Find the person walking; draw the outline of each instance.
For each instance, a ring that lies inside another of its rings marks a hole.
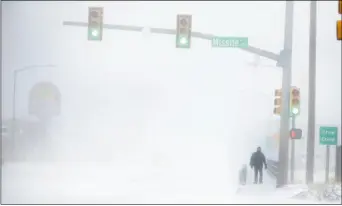
[[[257,184],[259,181],[259,184],[262,184],[263,182],[263,165],[265,165],[265,169],[267,169],[266,159],[264,154],[262,153],[261,148],[262,147],[258,147],[256,152],[253,153],[250,160],[250,166],[253,170],[254,168],[254,184]],[[258,177],[259,175],[259,179]]]

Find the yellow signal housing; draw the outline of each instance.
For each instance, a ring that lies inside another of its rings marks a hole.
[[[294,115],[299,115],[300,111],[300,89],[296,87],[292,87],[291,89],[290,96],[290,104],[291,114]]]
[[[276,89],[275,92],[274,106],[273,113],[276,115],[280,115],[281,113],[281,105],[282,99],[281,97],[282,93],[281,89]]]
[[[337,34],[337,40],[342,40],[342,21],[340,20],[338,20],[337,23],[336,27],[337,31],[336,30]],[[342,14],[342,0],[339,0],[338,8],[338,12],[341,16]]]
[[[337,23],[337,29],[336,27],[337,31],[337,40],[342,40],[342,20],[338,20]]]

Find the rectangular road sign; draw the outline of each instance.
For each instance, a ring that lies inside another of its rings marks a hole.
[[[319,137],[320,145],[337,145],[338,141],[338,128],[336,127],[321,126],[319,129]]]
[[[248,38],[246,37],[213,37],[212,40],[212,47],[219,48],[247,48],[248,46]]]

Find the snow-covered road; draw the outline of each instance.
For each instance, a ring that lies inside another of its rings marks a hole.
[[[135,204],[150,203],[200,203],[225,202],[229,201],[229,196],[233,196],[236,191],[236,181],[230,182],[229,178],[222,178],[222,173],[208,170],[199,172],[180,170],[170,168],[166,169],[148,167],[141,164],[121,166],[115,166],[104,163],[83,163],[67,164],[63,163],[55,164],[38,163],[34,164],[8,164],[3,168],[2,179],[2,202],[8,204],[82,204],[89,203],[98,204],[103,203],[120,204],[137,203]]]
[[[206,170],[191,171],[179,170],[179,168],[153,167],[147,164],[113,165],[106,163],[79,163],[57,163],[8,163],[2,170],[2,204],[9,204],[281,204],[322,204],[322,202],[295,200],[291,198],[294,194],[298,194],[302,189],[297,187],[280,189],[275,189],[275,180],[265,173],[263,185],[251,185],[253,173],[250,169],[248,175],[248,184],[244,186],[237,186],[236,176],[225,176],[220,171]]]
[[[238,186],[232,176],[224,177],[223,173],[209,169],[196,171],[182,170],[178,168],[155,167],[145,164],[126,164],[110,165],[107,163],[56,163],[52,164],[44,163],[9,163],[3,168],[2,177],[2,203],[5,204],[216,204],[251,204],[255,203],[266,204],[304,204],[302,203],[319,204],[316,202],[311,202],[289,199],[299,190],[290,188],[278,190],[275,189],[274,180],[265,173],[264,181],[264,185],[251,185],[252,175],[250,169],[248,176],[248,184],[245,186]]]

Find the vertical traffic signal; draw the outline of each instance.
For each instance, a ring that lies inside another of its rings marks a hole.
[[[192,20],[192,16],[190,15],[177,15],[177,24],[176,43],[176,48],[190,48],[191,42],[191,34]]]
[[[342,20],[338,20],[337,23],[337,38],[338,40],[342,40]]]
[[[291,114],[295,116],[299,115],[300,111],[300,89],[295,87],[293,87],[291,88],[290,101],[290,108]]]
[[[103,8],[101,7],[89,7],[88,18],[88,40],[93,41],[100,41],[102,40],[103,32]]]
[[[281,98],[282,94],[281,89],[276,89],[275,92],[274,106],[273,113],[276,115],[280,115],[281,113],[281,106],[282,96]]]
[[[342,40],[342,20],[338,20],[337,23],[337,29],[336,27],[337,31],[337,38],[338,40]],[[339,14],[342,15],[342,0],[339,0],[338,11]]]

